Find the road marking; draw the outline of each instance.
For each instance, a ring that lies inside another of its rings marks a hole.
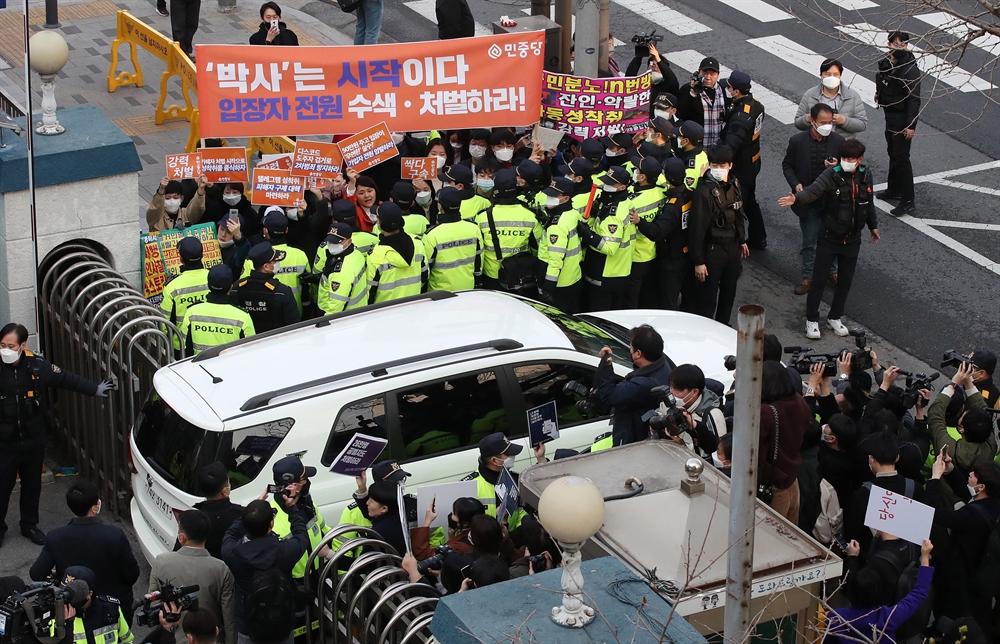
[[[927,13],[915,16],[915,18],[933,26],[942,31],[964,40],[969,33],[975,29],[972,25],[943,12]],[[990,34],[986,34],[970,41],[972,45],[983,49],[992,55],[1000,55],[1000,37]]]
[[[752,93],[764,106],[767,115],[786,125],[793,124],[798,105],[754,81],[752,81]],[[689,72],[696,71],[698,66],[705,56],[695,50],[682,50],[664,54],[668,61]],[[733,70],[720,64],[720,78],[727,78]]]
[[[755,19],[760,22],[772,22],[794,18],[791,14],[769,4],[761,0],[718,0],[722,3]]]
[[[846,10],[858,10],[878,7],[879,5],[868,0],[827,0],[830,2]]]
[[[711,31],[711,28],[665,5],[657,0],[613,0],[619,5],[635,13],[658,26],[667,30],[676,35],[681,36]]]
[[[759,38],[749,39],[748,42],[788,62],[794,66],[812,74],[818,74],[821,64],[827,57],[818,54],[784,36],[777,35]],[[858,92],[864,102],[873,107],[877,106],[874,97],[876,87],[875,82],[844,68],[842,75],[842,82]]]
[[[932,182],[949,177],[956,176],[978,172],[985,170],[1000,168],[1000,159],[970,166],[926,175],[922,175],[914,178],[914,183]]]
[[[973,222],[955,221],[928,219],[921,219],[921,221],[931,226],[980,230],[995,231],[1000,232],[1000,224],[985,224]]]
[[[550,5],[550,13],[549,17],[552,21],[556,22],[555,13],[555,7]],[[614,43],[616,47],[624,47],[626,43],[614,37]],[[571,29],[573,33],[575,33],[576,27],[576,17],[575,13],[572,17],[572,24]],[[520,11],[527,15],[531,15],[531,8],[525,8]]]
[[[934,182],[938,185],[942,185],[991,195],[996,196],[1000,196],[1000,190],[990,188],[962,182],[956,182],[945,179],[940,179]]]
[[[437,21],[435,7],[435,0],[414,0],[409,2],[404,2],[403,4],[436,25]],[[492,27],[475,21],[475,36],[492,35],[493,33]]]
[[[942,82],[958,89],[963,92],[970,92],[979,91],[988,92],[995,88],[992,84],[978,77],[935,55],[927,53],[911,45],[910,49],[916,57],[917,65],[921,71],[936,78]],[[883,51],[889,51],[884,39],[886,31],[868,23],[858,23],[853,25],[835,27],[841,32],[858,41]]]

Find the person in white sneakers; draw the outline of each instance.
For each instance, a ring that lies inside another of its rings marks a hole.
[[[866,225],[869,229],[872,244],[881,239],[873,199],[873,179],[871,171],[863,162],[865,147],[860,141],[853,139],[845,142],[841,148],[839,164],[822,172],[813,183],[798,192],[779,199],[779,205],[808,204],[824,197],[820,233],[817,245],[813,276],[807,298],[806,338],[820,339],[819,306],[832,263],[836,260],[839,265],[839,275],[827,322],[837,336],[847,336],[850,332],[841,320],[856,268],[861,245],[861,234]]]

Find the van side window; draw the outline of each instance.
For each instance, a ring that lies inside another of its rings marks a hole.
[[[566,427],[595,418],[593,414],[580,412],[575,403],[583,399],[575,394],[563,392],[566,383],[573,380],[589,388],[593,382],[596,369],[582,365],[551,363],[538,364],[522,365],[514,367],[515,376],[525,399],[526,408],[530,409],[555,400],[560,428]]]
[[[349,404],[343,408],[334,424],[321,460],[322,465],[329,467],[354,435],[358,433],[388,439],[384,394]]]
[[[402,438],[408,458],[422,457],[459,448],[477,445],[481,439],[493,432],[507,432],[507,421],[500,390],[495,372],[488,371],[426,384],[396,392]]]
[[[218,460],[227,465],[233,490],[254,480],[274,453],[295,422],[293,418],[285,418],[227,433],[220,447]]]

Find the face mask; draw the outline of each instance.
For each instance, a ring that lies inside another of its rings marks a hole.
[[[545,206],[548,210],[556,207],[560,205],[560,201],[558,197],[552,196],[546,196]]]
[[[508,162],[512,159],[513,153],[513,149],[508,148],[504,148],[499,150],[495,150],[495,155],[498,160],[502,162]]]
[[[602,190],[606,192],[613,193],[617,191],[618,190],[617,186],[609,185],[604,185],[603,187],[602,185]]]
[[[298,208],[292,208],[287,210],[286,214],[288,218],[293,221],[298,221]]]
[[[830,135],[835,127],[831,124],[825,124],[819,126],[815,128],[817,133],[821,136],[825,137]]]
[[[613,151],[610,149],[606,152],[606,156],[610,158],[616,158],[624,155],[625,151],[624,150],[620,151]]]
[[[16,351],[5,348],[0,349],[0,359],[6,364],[13,364],[19,359],[20,355],[20,351]]]
[[[733,98],[733,93],[731,88],[727,87],[725,91],[726,95],[730,98]]]
[[[858,163],[853,161],[846,161],[842,160],[840,165],[845,172],[853,173],[857,169]]]
[[[418,204],[422,206],[426,206],[431,200],[431,191],[426,191],[422,192],[417,192],[415,199]]]
[[[827,76],[822,79],[823,86],[829,89],[833,90],[838,88],[842,80],[838,77]]]
[[[233,246],[235,242],[234,238],[227,241],[218,240],[219,246],[222,248],[228,248]]]
[[[679,138],[677,139],[678,145],[679,147],[683,148],[687,147],[689,143],[688,139]]]
[[[478,179],[477,182],[478,187],[484,191],[488,192],[493,190],[495,183],[493,179]]]
[[[273,264],[273,268],[272,273],[274,274],[278,274],[280,270],[280,262],[274,262]]]
[[[721,469],[725,468],[724,462],[718,458],[717,453],[712,453],[712,460],[713,464],[717,469]]]
[[[654,145],[657,141],[657,138],[655,133],[647,133],[645,139],[647,142],[654,143]]]
[[[967,484],[967,488],[970,494],[970,496],[974,498],[977,494],[977,492],[976,487],[968,485]]]
[[[515,456],[509,456],[504,459],[503,463],[503,467],[509,470],[514,466],[515,462]]]
[[[472,157],[476,159],[479,159],[485,156],[487,149],[485,146],[475,145],[470,145],[469,150]]]
[[[344,252],[345,248],[341,242],[337,244],[332,244],[327,246],[327,250],[329,254],[336,256]]]
[[[633,182],[638,183],[639,181],[638,176],[639,178],[639,172],[638,170],[634,170],[632,174],[632,178]]]
[[[242,198],[242,194],[224,194],[223,199],[225,203],[231,206],[235,206],[240,202]]]
[[[658,72],[651,72],[651,84],[656,85],[663,81],[663,75]]]
[[[448,526],[452,531],[456,531],[456,533],[459,529],[459,523],[456,521],[450,516],[448,518]]]
[[[173,214],[178,212],[180,208],[183,199],[164,199],[164,210],[169,213]]]
[[[723,182],[727,180],[729,170],[722,168],[710,168],[710,173],[712,177],[718,181]]]
[[[455,150],[460,150],[462,147],[462,145],[459,141],[458,143],[454,142],[449,142],[451,147]]]
[[[439,170],[444,167],[446,161],[445,157],[439,157],[441,156],[435,158],[438,160],[436,161],[437,169]]]
[[[399,133],[390,133],[391,139],[395,145],[399,145],[404,139],[406,135]]]
[[[671,116],[669,112],[664,110],[660,110],[656,109],[658,110],[654,110],[654,117],[659,118],[664,118],[670,120]]]

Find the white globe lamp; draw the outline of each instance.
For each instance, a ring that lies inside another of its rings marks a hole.
[[[69,48],[63,36],[55,31],[46,30],[35,33],[29,40],[29,52],[31,60],[31,69],[38,73],[42,81],[42,122],[37,125],[36,132],[45,135],[61,134],[65,131],[56,118],[55,77],[67,63],[69,56]]]
[[[563,551],[563,568],[561,582],[563,597],[562,605],[552,608],[552,620],[561,625],[576,628],[583,627],[594,618],[595,610],[583,603],[581,596],[584,581],[582,577],[580,547],[601,528],[604,518],[604,499],[597,487],[588,479],[575,476],[567,476],[552,482],[543,492],[539,500],[538,509],[539,518],[544,528],[559,544]]]

